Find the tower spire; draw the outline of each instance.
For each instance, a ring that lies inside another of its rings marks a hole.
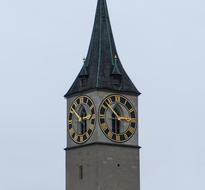
[[[112,31],[109,16],[106,0],[98,0],[93,30],[89,47],[85,62],[78,76],[69,90],[65,96],[68,97],[74,94],[89,90],[96,89],[116,91],[123,92],[132,93],[136,95],[140,94],[128,76],[123,68],[119,58],[117,52]],[[121,73],[120,80],[113,75],[113,71],[117,70],[120,75]],[[85,67],[86,69],[86,77],[82,78],[82,73],[85,73]],[[119,84],[116,86],[116,78]],[[84,86],[82,84],[82,79],[83,81]],[[116,55],[117,61],[115,58]]]

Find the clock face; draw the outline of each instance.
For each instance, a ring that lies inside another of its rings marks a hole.
[[[136,130],[136,126],[137,121],[136,116],[136,112],[134,108],[130,102],[126,97],[118,95],[111,95],[104,99],[102,103],[101,104],[99,111],[99,119],[100,127],[103,132],[107,138],[113,141],[120,143],[124,142],[128,140],[132,137]]]
[[[91,136],[95,128],[96,119],[95,116],[95,107],[93,102],[89,97],[85,96],[81,96],[74,100],[70,107],[68,115],[68,131],[70,136],[73,141],[79,144],[86,142]]]

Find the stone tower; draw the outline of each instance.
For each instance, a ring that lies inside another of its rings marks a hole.
[[[67,139],[66,158],[66,190],[140,190],[139,148],[138,141],[138,97],[140,94],[124,70],[116,50],[107,8],[106,0],[98,0],[93,30],[87,56],[80,72],[73,84],[65,96],[67,100]]]

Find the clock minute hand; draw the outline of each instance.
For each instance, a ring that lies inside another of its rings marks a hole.
[[[111,106],[107,103],[108,106],[115,115],[116,116],[119,121],[120,119],[120,117],[119,116]]]
[[[79,115],[75,110],[76,109],[71,108],[71,109],[74,113],[78,119],[79,123],[80,121],[81,123],[82,119]]]

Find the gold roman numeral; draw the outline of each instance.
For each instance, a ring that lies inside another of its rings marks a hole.
[[[100,114],[100,118],[104,118],[105,116],[106,115]]]
[[[112,103],[112,102],[111,98],[107,98],[107,101],[110,106]]]
[[[101,128],[104,130],[108,128],[107,124],[106,123],[102,123],[104,124],[101,124]]]
[[[72,104],[75,105],[76,108],[78,104],[76,103],[78,102],[75,102]]]
[[[131,108],[129,111],[131,114],[134,110],[134,108]]]
[[[115,96],[115,100],[116,102],[120,102],[121,97],[119,96]]]
[[[96,117],[94,113],[91,118],[92,119],[90,120],[95,119],[95,118]]]
[[[80,97],[80,104],[83,104],[84,102],[84,98],[82,97]]]
[[[130,122],[132,123],[136,123],[137,121],[137,119],[135,118],[131,118]]]
[[[103,105],[102,106],[106,111],[107,107],[107,106]],[[107,103],[105,104],[107,105]]]

